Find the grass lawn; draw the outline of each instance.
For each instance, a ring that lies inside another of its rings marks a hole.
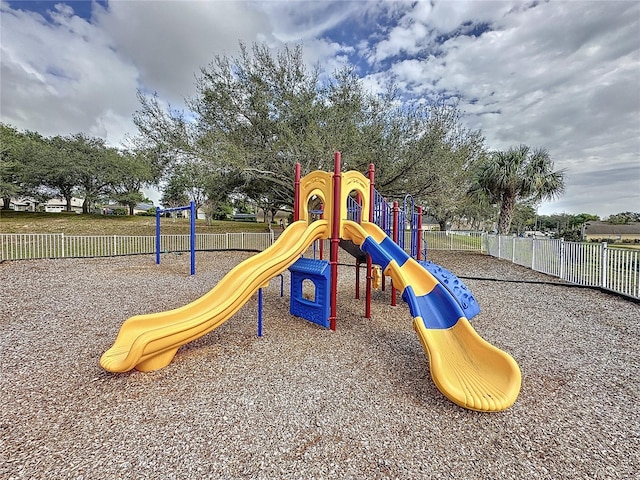
[[[12,210],[0,210],[0,233],[63,233],[67,235],[155,235],[155,216],[107,216],[91,214],[59,213],[48,213],[16,212]],[[208,226],[204,220],[196,220],[196,233],[252,232],[256,233],[267,232],[269,227],[264,223],[224,221],[214,221]],[[181,219],[161,218],[161,233],[166,234],[189,234],[189,219]]]
[[[628,250],[640,250],[640,244],[614,244],[610,243],[608,246],[611,248],[625,249]]]

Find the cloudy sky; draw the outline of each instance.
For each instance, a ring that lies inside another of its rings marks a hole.
[[[118,145],[126,134],[136,134],[131,118],[137,108],[136,91],[154,92],[177,108],[194,93],[194,76],[218,54],[236,56],[239,42],[265,42],[275,49],[285,44],[302,43],[307,61],[330,72],[346,62],[356,66],[366,88],[377,93],[392,80],[408,96],[430,100],[443,96],[459,98],[467,128],[482,130],[490,149],[502,149],[521,144],[548,149],[557,169],[566,170],[567,192],[561,199],[540,205],[540,214],[587,212],[603,217],[625,211],[640,211],[640,1],[426,1],[178,1],[1,1],[0,36],[0,121],[47,135],[83,133],[104,138],[109,144]]]

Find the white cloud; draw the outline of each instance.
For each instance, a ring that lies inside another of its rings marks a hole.
[[[273,26],[273,36],[284,43],[294,43],[321,38],[326,31],[338,25],[347,19],[371,7],[363,2],[350,2],[310,1],[306,2],[286,1],[265,1],[252,4],[268,16]]]
[[[82,131],[108,139],[113,143],[118,143],[123,133],[130,125],[130,106],[134,101],[137,82],[137,71],[131,62],[124,60],[114,52],[107,36],[94,26],[79,18],[72,16],[68,7],[58,9],[52,14],[53,22],[48,24],[40,15],[10,10],[2,3],[2,87],[1,91],[2,121],[23,128],[38,131],[44,135],[69,134]]]
[[[409,55],[413,55],[418,53],[424,48],[426,43],[431,39],[429,30],[424,24],[413,21],[405,17],[404,21],[399,25],[391,30],[387,39],[382,41],[376,45],[375,53],[371,56],[370,61],[375,63],[400,54]]]
[[[147,89],[155,91],[172,103],[177,104],[194,93],[195,77],[201,68],[209,64],[216,55],[235,55],[239,50],[239,41],[250,43],[260,40],[273,40],[270,23],[266,15],[250,7],[244,2],[164,1],[157,2],[133,1],[111,1],[107,9],[96,9],[95,21],[99,28],[112,38],[120,55],[130,59],[139,71],[141,84]]]
[[[403,20],[422,21],[428,29],[444,33],[463,30],[463,24],[488,22],[494,28],[480,36],[454,35],[440,45],[433,44],[433,33],[409,39],[403,44],[393,30],[377,47],[376,58],[394,59],[390,69],[368,77],[367,82],[386,82],[391,78],[411,96],[431,98],[441,95],[459,97],[470,128],[481,128],[491,148],[501,149],[521,143],[548,149],[557,169],[567,169],[568,192],[562,201],[545,204],[544,210],[576,204],[571,213],[583,212],[588,200],[594,212],[604,216],[615,211],[614,205],[627,205],[628,211],[640,208],[640,98],[640,4],[627,2],[565,2],[540,4],[532,8],[495,2],[440,2],[432,9],[408,12]],[[430,54],[410,55],[412,49],[427,42]],[[416,30],[405,26],[404,32]]]
[[[425,101],[443,95],[459,98],[469,127],[482,130],[490,148],[500,149],[521,143],[548,149],[558,168],[567,169],[568,191],[561,201],[545,204],[541,210],[561,209],[573,213],[588,211],[602,215],[640,208],[640,49],[640,2],[554,2],[450,1],[420,2],[383,1],[369,2],[347,1],[210,2],[194,1],[111,1],[106,9],[95,4],[90,21],[74,15],[70,7],[52,2],[49,18],[15,9],[2,0],[1,32],[1,120],[22,129],[36,130],[45,135],[85,132],[117,145],[126,132],[136,133],[130,117],[138,107],[135,90],[158,91],[162,100],[182,109],[182,100],[194,94],[195,75],[217,55],[236,56],[239,42],[264,41],[275,50],[285,43],[303,43],[305,60],[330,72],[354,59],[362,70],[364,87],[381,94],[392,79],[408,95]]]

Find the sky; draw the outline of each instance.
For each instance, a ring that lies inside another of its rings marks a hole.
[[[136,136],[132,115],[139,106],[135,92],[157,92],[160,99],[181,110],[186,99],[195,95],[195,77],[217,55],[236,56],[240,43],[264,42],[275,51],[285,45],[302,44],[306,62],[330,73],[346,63],[354,65],[367,91],[380,94],[391,82],[408,98],[430,102],[443,97],[457,99],[466,128],[481,131],[490,150],[502,150],[523,144],[548,150],[555,169],[565,171],[566,193],[559,199],[542,203],[537,210],[541,215],[590,213],[603,217],[626,211],[640,212],[640,1],[323,1],[197,1],[193,0],[48,1],[0,1],[0,121],[22,130],[33,130],[47,136],[83,133],[105,139],[109,145],[120,146],[127,135]]]

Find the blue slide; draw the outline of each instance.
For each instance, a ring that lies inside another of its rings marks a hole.
[[[402,293],[402,298],[407,304],[414,320],[413,326],[428,357],[432,379],[441,392],[455,403],[465,408],[481,411],[499,411],[510,407],[518,396],[521,384],[521,372],[515,360],[507,353],[487,342],[474,330],[455,296],[433,275],[422,265],[413,259],[396,244],[376,224],[365,222],[361,224],[344,220],[343,235],[371,256],[373,262],[381,267],[384,273],[392,278],[393,286]]]

